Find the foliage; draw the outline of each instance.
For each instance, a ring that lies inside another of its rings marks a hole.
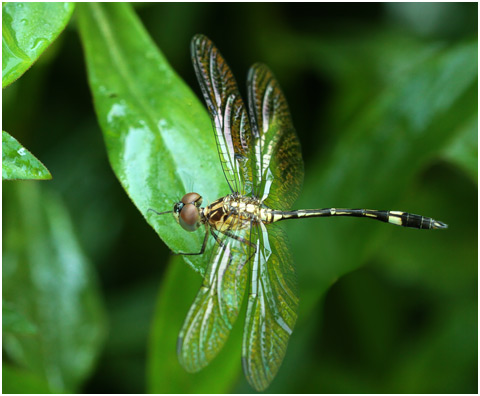
[[[102,306],[94,274],[75,237],[69,217],[62,203],[54,194],[41,192],[40,186],[28,183],[17,185],[9,192],[15,196],[8,200],[10,208],[4,217],[5,228],[8,232],[4,242],[5,252],[3,264],[3,298],[21,314],[33,322],[5,329],[3,347],[14,361],[46,379],[51,391],[57,390],[63,392],[76,390],[89,372],[104,337],[104,323]]]
[[[73,22],[27,73],[4,90],[4,127],[46,164],[54,178],[50,182],[4,181],[3,260],[4,392],[179,393],[251,392],[241,373],[240,352],[243,320],[239,320],[223,350],[208,368],[197,374],[187,374],[176,361],[176,338],[202,278],[166,249],[195,251],[200,245],[203,233],[186,234],[170,216],[158,216],[147,210],[166,211],[187,191],[198,191],[210,202],[226,192],[208,116],[198,98],[199,92],[189,58],[189,41],[195,33],[204,33],[215,41],[232,68],[242,89],[248,65],[260,60],[271,67],[285,92],[304,153],[306,180],[297,208],[335,207],[364,207],[406,210],[443,220],[451,227],[443,233],[412,230],[353,219],[316,219],[286,223],[299,278],[300,314],[282,368],[268,391],[275,393],[467,393],[476,392],[477,332],[477,77],[476,4],[340,4],[143,4],[134,9],[127,4],[77,4]],[[4,3],[3,36],[12,54],[21,54],[12,43],[29,56],[16,57],[17,69],[2,74],[4,87],[23,74],[66,26],[74,5],[63,6],[61,13],[45,3]],[[29,163],[24,174],[48,171],[20,145],[10,153],[27,152]],[[202,274],[208,255],[188,262]],[[2,154],[18,141],[5,134]],[[47,38],[31,53],[24,52],[39,38]],[[2,157],[5,173],[13,156]]]
[[[9,2],[2,4],[2,88],[6,87],[25,73],[50,44],[55,40],[65,27],[69,20],[74,9],[74,3],[39,3]]]
[[[44,165],[27,150],[14,138],[4,131],[2,131],[2,180],[29,179],[51,179],[51,175]]]
[[[57,37],[65,27],[69,20],[74,9],[74,3],[35,3],[11,2],[2,4],[2,88],[6,87],[20,77],[38,58],[44,51]],[[50,179],[51,175],[42,163],[24,148],[12,137],[6,132],[2,130],[2,179]]]
[[[157,210],[167,207],[185,192],[192,180],[191,168],[206,174],[209,178],[195,177],[196,188],[205,192],[204,198],[210,202],[226,194],[221,171],[211,159],[217,155],[215,144],[211,139],[209,118],[199,101],[169,66],[165,58],[157,49],[127,4],[118,4],[112,7],[90,3],[79,9],[79,21],[96,111],[101,125],[111,165],[128,195],[170,248],[175,251],[199,250],[203,239],[199,233],[191,234],[172,228],[170,223],[171,217],[161,217],[148,210],[155,200]],[[198,272],[203,273],[205,268],[205,257],[184,257]]]

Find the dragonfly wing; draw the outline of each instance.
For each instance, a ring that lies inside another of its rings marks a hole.
[[[228,237],[224,237],[221,244],[217,243],[212,253],[211,259],[202,285],[192,305],[179,335],[177,346],[177,351],[180,363],[188,372],[196,372],[206,366],[216,356],[223,346],[238,315],[246,287],[248,274],[246,261],[249,256],[249,246],[237,240]],[[248,238],[248,232],[244,232],[240,235],[244,238]]]
[[[265,390],[276,375],[285,355],[289,338],[291,334],[297,318],[298,300],[295,271],[293,267],[293,262],[288,249],[286,235],[280,224],[273,224],[269,226],[268,234],[264,225],[260,224],[255,231],[255,239],[258,247],[255,255],[251,262],[251,279],[243,341],[242,356],[243,368],[248,381],[257,391]]]
[[[206,37],[202,35],[195,35],[191,43],[191,52],[194,69],[213,123],[218,151],[225,176],[232,192],[239,192],[245,195],[251,193],[251,168],[248,163],[251,143],[252,139],[250,125],[247,112],[240,94],[234,77],[229,67],[215,45]]]
[[[249,111],[253,136],[255,136],[254,147],[256,158],[257,175],[254,188],[256,195],[264,201],[267,206],[277,209],[286,210],[290,209],[298,196],[303,180],[303,163],[299,141],[295,132],[286,100],[277,81],[268,67],[263,64],[254,64],[249,71],[247,80],[248,92]]]

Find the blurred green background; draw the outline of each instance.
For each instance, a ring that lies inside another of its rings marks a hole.
[[[351,207],[402,210],[433,217],[449,224],[449,230],[426,232],[355,219],[314,219],[286,224],[299,277],[300,313],[283,365],[268,392],[281,393],[477,393],[477,354],[477,4],[443,3],[294,4],[148,4],[135,5],[135,12],[174,70],[200,96],[190,59],[189,44],[194,33],[204,33],[214,41],[230,65],[243,93],[248,66],[257,61],[266,62],[276,75],[288,101],[305,160],[305,184],[296,208]],[[176,360],[174,342],[202,279],[179,258],[175,258],[135,207],[113,174],[93,106],[78,27],[79,5],[66,29],[24,76],[3,91],[3,127],[44,163],[54,177],[49,182],[3,182],[3,252],[4,392],[167,393],[251,392],[240,369],[242,318],[238,321],[223,353],[200,374],[186,374]]]

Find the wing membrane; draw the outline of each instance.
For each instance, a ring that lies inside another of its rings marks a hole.
[[[216,141],[222,167],[226,178],[232,192],[236,191],[248,195],[251,191],[251,166],[248,165],[251,142],[251,131],[247,112],[237,86],[234,76],[221,54],[212,42],[206,37],[202,35],[197,35],[192,39],[191,48],[192,58],[195,71],[214,126]]]
[[[256,231],[256,236],[258,249],[255,256],[251,262],[251,280],[246,319],[244,331],[242,354],[242,360],[245,374],[250,384],[258,391],[266,389],[277,373],[284,357],[289,339],[297,318],[298,299],[295,270],[288,250],[286,236],[279,224],[270,225],[268,234],[264,225],[260,224]]]
[[[295,273],[287,245],[286,236],[279,224],[270,225],[268,234],[264,224],[260,223],[251,229],[240,231],[242,240],[249,240],[258,247],[251,258],[250,245],[225,235],[221,243],[216,245],[202,286],[188,314],[179,336],[178,347],[179,360],[187,371],[195,372],[207,365],[217,354],[223,346],[238,315],[245,290],[249,267],[250,273],[250,288],[243,341],[242,358],[245,375],[252,386],[259,391],[266,389],[277,373],[284,357],[289,339],[297,318],[298,298]],[[217,146],[223,171],[232,192],[256,196],[272,208],[284,210],[290,209],[298,195],[303,179],[303,163],[298,139],[295,132],[285,98],[271,71],[265,65],[256,64],[251,67],[248,76],[249,112],[248,116],[232,73],[219,51],[209,39],[202,35],[196,35],[192,41],[191,50],[195,71],[214,126]]]
[[[286,100],[277,81],[267,66],[262,64],[254,64],[249,71],[247,82],[248,90],[249,113],[252,127],[252,133],[256,138],[254,142],[256,157],[257,176],[254,185],[255,194],[264,201],[267,206],[277,209],[286,210],[290,209],[299,194],[303,179],[303,163],[299,141],[295,132]]]
[[[223,346],[238,315],[244,295],[248,273],[246,261],[249,256],[249,246],[235,239],[226,236],[220,244],[216,244],[202,285],[190,309],[179,336],[177,345],[179,360],[182,366],[189,372],[196,372],[206,366],[216,356]],[[245,231],[240,235],[244,238],[248,238],[249,233]]]

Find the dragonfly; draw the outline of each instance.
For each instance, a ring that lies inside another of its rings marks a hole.
[[[400,211],[331,208],[321,209],[291,210],[292,206],[299,194],[304,174],[300,143],[295,131],[285,97],[275,77],[266,65],[257,62],[249,70],[247,80],[248,108],[244,104],[232,72],[217,48],[205,35],[194,35],[191,44],[191,54],[195,72],[212,121],[219,159],[230,193],[203,208],[201,195],[195,192],[186,193],[181,200],[174,204],[173,211],[155,212],[159,214],[172,213],[178,224],[186,231],[193,232],[203,227],[206,233],[199,252],[177,252],[184,255],[203,255],[209,238],[213,237],[215,242],[201,287],[188,313],[178,338],[177,351],[180,363],[189,372],[197,372],[209,364],[223,347],[239,314],[245,294],[248,294],[242,346],[242,363],[245,376],[252,387],[258,391],[264,391],[276,376],[286,353],[288,342],[296,322],[299,302],[295,270],[286,235],[280,221],[311,217],[346,216],[367,218],[401,226],[422,229],[446,229],[447,225],[431,218]]]

